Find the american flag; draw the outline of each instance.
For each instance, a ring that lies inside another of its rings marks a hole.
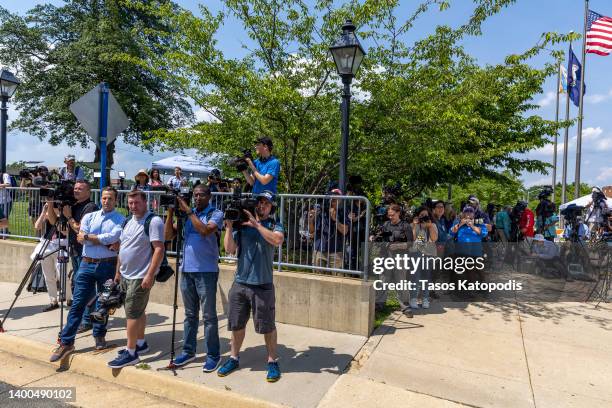
[[[606,56],[612,52],[612,18],[601,15],[589,9],[587,20],[586,52]]]

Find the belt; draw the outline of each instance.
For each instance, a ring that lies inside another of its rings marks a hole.
[[[90,263],[99,263],[115,261],[117,260],[117,257],[100,258],[96,258],[84,257],[81,259],[85,262]]]

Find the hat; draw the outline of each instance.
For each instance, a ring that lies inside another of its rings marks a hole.
[[[73,154],[69,154],[65,156],[64,161],[74,161],[75,159],[75,155]]]
[[[534,241],[543,242],[545,241],[545,239],[543,235],[541,234],[536,234],[533,239]]]
[[[218,169],[214,169],[210,171],[210,176],[217,178],[220,178],[221,174],[220,170]]]
[[[134,179],[137,179],[139,176],[144,175],[145,175],[148,180],[149,178],[149,176],[146,170],[147,169],[140,169],[136,175],[135,174]]]
[[[275,194],[268,190],[264,190],[255,197],[258,199],[263,198],[270,202],[270,203],[274,204],[275,200]]]
[[[474,195],[470,195],[468,198],[468,202],[472,204],[479,205],[479,199]]]
[[[266,145],[270,149],[274,148],[273,147],[273,143],[271,138],[267,137],[261,137],[255,140],[255,144],[259,144],[260,143]]]
[[[473,212],[475,211],[474,208],[468,205],[466,205],[463,209],[462,211],[465,212]]]
[[[343,195],[342,190],[338,188],[335,188],[329,191],[331,192],[328,192],[332,195]]]

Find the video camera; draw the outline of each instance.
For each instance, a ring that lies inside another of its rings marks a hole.
[[[68,180],[63,180],[56,182],[52,182],[46,183],[47,187],[40,187],[39,192],[42,201],[49,200],[60,203],[63,205],[67,205],[71,206],[75,204],[77,200],[74,195],[74,181]]]
[[[252,160],[253,156],[251,150],[247,148],[242,149],[242,156],[233,157],[228,160],[228,165],[235,167],[237,171],[241,172],[249,168],[248,164],[246,160],[247,158]]]
[[[192,190],[188,187],[180,187],[179,189],[173,190],[167,190],[167,193],[160,195],[160,206],[165,207],[171,208],[178,209],[180,208],[177,200],[179,197],[187,203],[189,204],[191,200],[193,194]]]
[[[108,322],[109,315],[113,315],[116,309],[120,308],[124,303],[126,294],[121,290],[120,286],[111,279],[108,279],[103,286],[103,290],[97,295],[98,309],[91,313],[90,316],[94,321],[105,324]]]
[[[234,230],[238,230],[242,227],[242,223],[248,221],[248,217],[243,210],[246,210],[255,215],[258,200],[254,198],[243,198],[242,195],[241,189],[237,188],[234,191],[230,199],[225,203],[224,220],[232,221]]]

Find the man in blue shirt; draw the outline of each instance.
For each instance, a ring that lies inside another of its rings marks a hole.
[[[194,360],[196,355],[197,335],[199,323],[199,312],[202,308],[207,352],[207,357],[203,367],[203,372],[210,372],[216,370],[220,361],[220,351],[216,305],[216,295],[219,270],[218,266],[219,252],[217,237],[223,222],[223,213],[210,204],[211,192],[208,186],[201,184],[193,189],[194,208],[190,208],[188,203],[179,197],[180,210],[188,216],[184,228],[184,242],[182,262],[180,269],[182,273],[180,287],[185,309],[183,352],[173,361],[175,365],[182,366]],[[169,207],[166,221],[165,236],[167,241],[172,240],[177,232],[177,225],[172,222],[175,209]]]
[[[275,324],[275,294],[273,282],[273,261],[275,249],[284,242],[284,228],[270,216],[274,205],[275,195],[269,191],[265,191],[257,196],[258,202],[255,215],[245,210],[249,219],[239,230],[235,231],[231,221],[225,220],[226,231],[224,241],[225,250],[229,253],[238,253],[237,269],[234,282],[228,296],[229,309],[228,316],[228,328],[232,333],[230,357],[218,371],[219,376],[224,377],[239,368],[239,352],[245,336],[245,328],[252,310],[256,332],[264,335],[268,356],[267,382],[276,382],[280,377],[280,371],[277,360],[277,334]]]
[[[74,342],[86,305],[96,296],[96,288],[101,291],[104,283],[109,279],[114,279],[117,259],[118,242],[121,234],[124,217],[114,209],[117,199],[117,190],[112,187],[107,187],[102,190],[101,197],[102,209],[85,215],[81,220],[77,241],[83,245],[82,259],[76,275],[75,288],[72,305],[68,315],[66,324],[60,334],[60,344],[54,351],[50,359],[51,363],[57,361],[74,351]],[[93,334],[95,341],[95,349],[100,350],[106,348],[105,336],[106,332],[106,324],[94,322],[93,327]]]
[[[277,194],[277,188],[278,180],[280,173],[280,161],[271,154],[273,146],[272,140],[268,137],[261,137],[255,141],[255,150],[259,157],[254,162],[249,158],[246,159],[251,171],[245,170],[243,172],[247,182],[253,187],[252,193],[257,194],[261,193],[265,190]]]
[[[175,166],[175,175],[170,178],[167,183],[168,187],[172,189],[172,190],[176,190],[180,189],[180,187],[188,185],[187,184],[187,180],[182,175],[182,171],[181,167],[177,166],[176,168]]]

